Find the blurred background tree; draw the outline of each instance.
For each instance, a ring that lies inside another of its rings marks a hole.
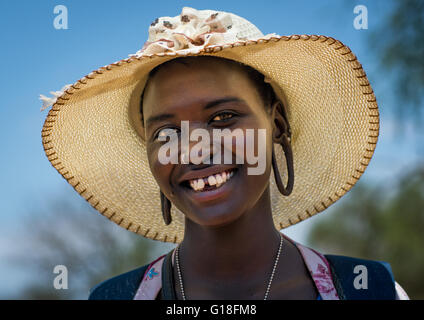
[[[335,206],[324,219],[313,225],[306,241],[323,252],[370,259],[388,261],[391,265],[396,279],[412,299],[424,299],[424,256],[423,252],[424,238],[424,162],[413,168],[408,170],[403,177],[392,177],[388,175],[387,180],[398,179],[397,187],[391,190],[385,185],[372,185],[358,182],[340,206]],[[424,99],[424,20],[424,0],[398,0],[393,2],[388,17],[371,32],[369,40],[379,65],[378,69],[387,76],[384,91],[395,100],[387,106],[396,118],[397,129],[401,136],[407,123],[412,122],[417,130],[422,130],[422,106]]]
[[[399,121],[396,123],[400,132],[404,128],[405,121],[412,122],[418,129],[422,128],[424,93],[424,43],[422,40],[424,36],[424,1],[420,0],[394,0],[385,2],[386,5],[392,8],[387,17],[383,19],[384,23],[378,25],[375,29],[371,30],[369,41],[371,47],[374,51],[379,63],[379,71],[386,76],[385,94],[391,95],[394,101],[390,105],[396,117]],[[370,19],[372,19],[371,12]]]
[[[371,187],[365,184],[358,184],[350,192],[350,198],[345,200],[342,206],[314,225],[308,236],[308,242],[323,252],[328,253],[359,257],[366,259],[388,261],[391,265],[396,279],[412,299],[424,299],[424,285],[423,281],[424,259],[423,251],[424,237],[424,168],[416,168],[404,176],[399,182],[397,190],[388,190],[383,186]]]
[[[82,198],[80,201],[68,200],[64,197],[60,197],[48,203],[47,209],[40,215],[40,208],[34,208],[28,213],[21,231],[15,232],[16,238],[14,242],[15,250],[7,259],[9,264],[25,273],[32,275],[25,283],[19,294],[15,297],[8,296],[8,299],[88,299],[89,289],[99,283],[116,275],[136,268],[150,262],[162,253],[172,249],[173,245],[150,240],[128,231],[112,223],[92,208]],[[57,265],[63,265],[67,267],[68,273],[68,289],[55,289],[53,285],[54,278],[59,275],[52,272]]]

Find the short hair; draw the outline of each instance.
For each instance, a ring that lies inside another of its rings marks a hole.
[[[149,72],[148,77],[141,96],[140,107],[140,111],[143,115],[143,99],[145,90],[147,86],[148,82],[163,66],[174,63],[181,63],[187,66],[186,60],[199,59],[213,59],[222,61],[223,60],[227,63],[236,65],[246,72],[249,78],[253,83],[256,88],[258,93],[261,98],[264,107],[266,111],[269,111],[271,105],[276,98],[272,86],[264,81],[265,76],[260,72],[253,68],[247,65],[240,62],[229,59],[219,57],[211,56],[190,56],[186,57],[179,57],[168,61],[155,67]]]

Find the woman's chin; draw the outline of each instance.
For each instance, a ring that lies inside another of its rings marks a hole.
[[[215,208],[211,209],[206,209],[204,208],[196,211],[192,211],[190,217],[186,217],[198,225],[205,227],[217,228],[226,226],[238,220],[238,219],[242,213],[231,209],[227,207],[220,210]]]

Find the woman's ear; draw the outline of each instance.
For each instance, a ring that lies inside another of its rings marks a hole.
[[[273,133],[272,138],[274,143],[278,143],[281,144],[284,135],[290,139],[291,133],[284,106],[280,100],[276,100],[271,107],[271,116],[273,128]]]

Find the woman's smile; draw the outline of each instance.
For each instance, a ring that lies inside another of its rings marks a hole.
[[[226,169],[221,166],[214,166],[206,169],[210,171],[211,168],[216,174],[208,174],[205,170],[191,171],[190,173],[200,177],[182,181],[180,185],[186,194],[191,200],[197,202],[210,202],[216,200],[223,201],[236,191],[237,180],[238,174],[237,176],[238,168],[232,168]]]

